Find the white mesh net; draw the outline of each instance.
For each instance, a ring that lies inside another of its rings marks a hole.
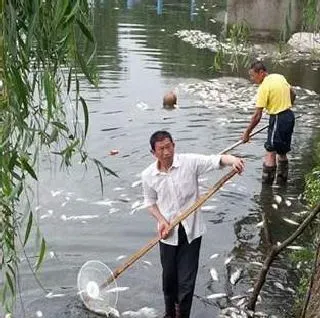
[[[114,308],[116,308],[118,297],[118,290],[117,285],[115,280],[113,279],[106,284],[109,277],[112,277],[112,271],[106,265],[99,261],[92,260],[85,263],[81,268],[78,274],[77,281],[78,288],[80,297],[87,308],[92,311],[98,313],[108,315],[113,312]]]

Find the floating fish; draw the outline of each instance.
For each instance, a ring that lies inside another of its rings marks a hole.
[[[108,206],[111,207],[114,202],[115,204],[115,201],[107,200],[103,200],[99,201],[93,202],[93,204],[98,205]]]
[[[121,316],[138,317],[136,318],[141,317],[156,318],[159,316],[157,312],[154,308],[144,307],[136,311],[127,311],[123,312]]]
[[[230,281],[232,285],[235,285],[239,280],[243,271],[243,270],[238,268],[235,272],[231,274]]]
[[[56,191],[50,190],[51,195],[54,197],[61,194],[63,191],[64,190],[60,190]]]
[[[141,183],[142,185],[142,180],[136,180],[138,181],[134,181],[131,186],[133,188],[134,188],[140,185]]]
[[[114,189],[113,187],[113,191],[121,191],[125,189],[126,188],[120,187],[115,187]]]
[[[129,287],[117,287],[113,288],[106,290],[106,293],[115,293],[124,291],[129,290]]]
[[[289,287],[288,286],[286,290],[292,293],[293,294],[297,293],[295,291],[295,290]]]
[[[277,210],[278,209],[278,205],[275,203],[273,203],[272,206],[273,209]]]
[[[109,210],[109,214],[112,214],[117,212],[121,210],[118,208],[112,208]]]
[[[144,260],[142,262],[150,266],[152,266],[152,262]]]
[[[302,216],[310,212],[308,211],[302,211],[300,212],[293,212],[292,214],[296,215],[297,216]]]
[[[301,246],[297,246],[291,245],[292,246],[287,246],[288,249],[297,250],[302,250],[305,248]]]
[[[215,206],[203,206],[202,208],[201,206],[201,211],[211,211],[215,209],[217,207]]]
[[[227,258],[224,263],[226,266],[230,263],[233,258],[233,256],[231,256]]]
[[[285,290],[284,286],[279,282],[274,282],[274,286],[275,286],[280,289],[283,290]]]
[[[282,197],[279,195],[274,195],[274,199],[278,205],[279,204],[282,202]]]
[[[224,293],[217,293],[209,295],[205,298],[210,299],[215,299],[227,297],[228,296]]]
[[[285,199],[285,203],[289,208],[292,204],[291,201],[287,199],[286,201]]]
[[[260,266],[262,267],[263,265],[261,262],[253,261],[251,262],[250,263],[250,264]]]
[[[51,298],[57,298],[67,296],[64,294],[54,294],[51,292],[49,292],[45,297],[50,299]]]
[[[210,270],[210,274],[213,280],[214,281],[218,281],[218,274],[215,268],[211,268]]]
[[[283,220],[290,224],[298,226],[301,225],[299,223],[295,221],[284,217]]]
[[[39,317],[43,317],[43,314],[40,310],[36,312],[36,316]]]
[[[127,257],[126,255],[121,255],[117,257],[116,260],[118,261]]]
[[[143,204],[143,202],[139,200],[138,200],[134,202],[131,206],[132,209],[136,209],[137,208]]]
[[[257,223],[256,227],[258,228],[263,227],[264,223],[264,221],[260,221],[262,222]]]
[[[220,255],[217,253],[213,254],[208,258],[210,259],[214,259],[218,257]]]

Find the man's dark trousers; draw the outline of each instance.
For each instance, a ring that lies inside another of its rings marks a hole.
[[[179,224],[178,237],[179,235],[178,246],[173,246],[160,242],[160,257],[163,270],[162,279],[166,313],[170,317],[176,317],[175,308],[175,304],[178,304],[180,308],[180,318],[189,318],[191,309],[193,295],[194,291],[199,259],[199,255],[201,243],[201,237],[194,240],[189,244],[187,238],[183,225]]]

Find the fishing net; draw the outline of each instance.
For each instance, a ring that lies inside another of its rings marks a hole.
[[[81,268],[78,274],[77,281],[78,288],[80,297],[86,307],[91,311],[108,316],[113,312],[116,307],[117,302],[118,298],[118,290],[117,285],[112,272],[106,265],[99,261],[92,260],[85,263]]]

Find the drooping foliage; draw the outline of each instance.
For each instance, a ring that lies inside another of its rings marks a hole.
[[[0,297],[4,312],[11,312],[15,300],[17,281],[17,270],[19,263],[19,250],[27,244],[36,225],[36,219],[28,200],[21,201],[23,197],[29,197],[26,193],[31,180],[37,180],[37,173],[35,168],[39,158],[39,153],[43,151],[60,156],[63,164],[70,165],[72,156],[77,153],[84,163],[88,157],[83,144],[88,131],[89,120],[87,103],[81,94],[80,85],[84,73],[86,79],[93,85],[97,85],[97,78],[94,71],[95,41],[91,31],[90,8],[87,0],[0,0],[1,23],[0,36],[0,76],[2,88],[0,98],[0,244],[1,290]],[[39,248],[33,270],[38,270],[44,259],[46,247],[45,239],[39,235]],[[99,161],[95,161],[100,172],[106,169]],[[80,117],[85,121],[83,127],[78,123]]]

